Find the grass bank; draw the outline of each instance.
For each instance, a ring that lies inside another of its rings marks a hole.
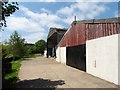
[[[13,61],[11,62],[12,66],[12,72],[8,74],[5,75],[5,80],[7,80],[11,78],[14,78],[18,76],[18,73],[21,65],[21,61],[24,59],[18,59],[20,60]]]
[[[18,79],[18,73],[20,69],[21,63],[21,62],[23,59],[22,57],[21,59],[14,61],[11,62],[11,70],[12,68],[11,73],[7,73],[4,77],[4,81],[5,79],[4,84],[5,85],[7,85],[7,87],[6,86],[2,86],[6,88],[8,87],[10,87],[14,84],[15,84]]]
[[[35,58],[40,56],[41,55],[33,54],[31,55],[30,55],[26,57],[20,59],[16,59],[15,61],[10,60],[12,61],[10,61],[11,67],[4,67],[6,68],[10,68],[10,72],[5,74],[4,73],[3,82],[3,88],[12,88],[10,87],[14,86],[14,84],[15,84],[18,79],[19,81],[18,74],[21,66],[21,62],[26,58]]]

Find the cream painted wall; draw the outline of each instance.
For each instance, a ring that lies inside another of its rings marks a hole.
[[[62,62],[60,63],[66,64],[66,47],[57,47],[56,52],[56,61],[58,62]]]
[[[60,47],[57,47],[56,50],[56,61],[59,62],[60,62],[60,56],[61,58],[60,51]]]
[[[120,33],[118,36],[118,80],[120,86]]]
[[[47,57],[47,50],[44,50],[44,57]]]
[[[86,67],[87,73],[89,73],[93,75],[101,78],[116,84],[118,84],[118,34],[114,35],[109,36],[96,39],[92,40],[90,40],[86,41]],[[119,34],[119,38],[120,40],[120,36]],[[120,61],[119,64],[120,66]],[[120,49],[119,50],[120,52]]]
[[[61,60],[61,63],[66,64],[66,47],[60,47],[61,58],[60,62]]]

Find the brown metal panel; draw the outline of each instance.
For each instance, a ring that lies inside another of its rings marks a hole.
[[[88,35],[89,35],[88,40],[92,39],[91,38],[91,24],[89,24]]]
[[[114,34],[117,34],[116,22],[115,24],[114,22],[113,26],[114,32],[113,30]]]
[[[110,35],[110,31],[109,22],[107,25],[107,29],[108,37]]]
[[[102,29],[102,24],[100,24],[100,37],[104,36],[103,35],[103,29],[102,31],[103,27]]]
[[[100,37],[102,37],[102,24],[100,24]]]
[[[108,36],[109,35],[108,24],[107,22],[106,24],[106,36]]]
[[[66,40],[64,40],[65,45],[68,46],[69,44],[69,38],[67,33],[66,38]]]
[[[95,26],[96,25],[92,24],[92,37],[94,40],[95,36],[95,32],[96,34],[95,30]]]
[[[107,36],[106,34],[107,32],[107,27],[106,29],[107,24],[104,24],[104,27],[105,31],[104,35]]]
[[[78,30],[79,30],[78,33],[78,39],[77,37],[78,41],[78,44],[76,45],[81,44],[85,44],[85,40],[86,42],[85,37],[85,24],[81,24]]]
[[[114,34],[113,33],[112,26],[112,22],[110,25],[110,35]]]
[[[93,33],[92,31],[93,35],[93,39],[97,37],[95,37],[96,32],[95,28],[96,24],[94,25],[95,24],[92,25]]]
[[[74,41],[76,42],[74,42],[76,46],[78,43],[78,37],[76,36],[80,33],[77,33],[78,27],[77,28],[78,24],[76,24],[75,30],[74,34],[75,32],[74,37]]]
[[[109,24],[110,30],[110,35],[112,35],[112,29],[111,24]]]
[[[102,26],[103,36],[105,36],[105,24],[102,24]]]
[[[110,24],[108,24],[109,36],[111,35],[111,29]]]
[[[88,41],[90,38],[90,32],[89,27],[90,29],[90,24],[88,24]]]
[[[91,24],[89,24],[89,39],[93,39],[90,37],[92,36],[91,29]]]
[[[111,24],[112,35],[113,33],[114,35],[114,24],[115,23]]]
[[[72,46],[81,45],[86,43],[86,40],[89,40],[98,38],[107,36],[120,33],[120,23],[85,23],[87,24],[83,23],[79,23],[72,25],[69,31],[64,36],[61,40],[58,46],[64,47],[62,46],[67,47]]]
[[[98,39],[100,36],[100,24],[98,24]]]
[[[89,26],[88,31],[88,40],[90,40],[90,24],[88,24],[88,28]]]
[[[97,29],[98,27],[98,25],[96,23],[94,29],[95,34],[95,38],[98,38],[98,34],[99,34]]]
[[[117,24],[117,30],[119,34],[120,32],[120,23]]]
[[[71,39],[71,43],[70,41],[71,45],[72,46],[76,45],[75,42],[76,38],[75,40],[75,33],[76,35],[75,30],[76,24],[73,28],[73,30],[71,30],[71,33],[73,37]]]
[[[97,33],[96,29],[96,25],[97,24],[93,25],[93,39],[96,38],[96,31]]]
[[[116,23],[116,32],[119,33],[118,26]]]
[[[85,24],[81,24],[80,29],[78,33],[79,33],[79,40],[80,38],[79,43],[81,44],[85,44],[86,43],[85,34]]]
[[[107,33],[106,35],[107,31],[107,24],[105,22],[104,27],[104,36],[107,36]]]
[[[101,24],[99,24],[99,39],[101,36]]]
[[[106,36],[108,36],[108,24],[106,22]]]
[[[74,33],[74,40],[73,38],[74,41],[73,46],[74,44],[77,45],[78,44],[77,40],[78,42],[77,34],[78,36],[77,30],[78,30],[77,26],[79,25],[76,24],[75,28],[74,26],[75,29],[73,33]]]
[[[87,40],[89,40],[89,24],[87,24],[86,29],[87,34],[86,39]]]
[[[72,42],[73,40],[72,41],[73,35],[71,31],[74,30],[73,27],[72,28],[69,33],[69,42],[68,46],[71,45],[72,45]]]
[[[64,39],[64,41],[66,40],[69,42],[68,45],[65,46],[73,46],[77,45],[84,44],[86,40],[85,39],[85,29],[84,31],[85,27],[85,24],[80,25],[82,24],[78,25],[77,24],[73,26],[72,26],[70,30],[66,35]],[[66,42],[63,42],[63,44],[64,43]]]
[[[77,40],[76,43],[79,43],[79,34],[81,33],[78,32],[79,30],[78,26],[80,25],[78,23],[76,27],[77,27],[76,34],[77,32],[76,36]]]
[[[111,32],[113,32],[112,29],[112,24],[110,24],[110,35],[114,34]]]
[[[88,38],[88,24],[85,24],[85,28],[86,32],[85,30],[86,34],[85,32],[86,36],[85,34],[85,40],[88,40],[87,36]]]
[[[96,38],[99,38],[99,29],[98,31],[99,25],[98,24],[94,25],[96,26],[95,31],[96,29]]]

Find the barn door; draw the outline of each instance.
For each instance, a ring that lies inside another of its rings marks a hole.
[[[86,49],[85,45],[86,44],[77,46],[69,47],[65,48],[67,49],[66,52],[66,64],[70,66],[74,67],[81,70],[86,71]]]

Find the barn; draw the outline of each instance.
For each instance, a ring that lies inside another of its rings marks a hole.
[[[94,19],[90,20],[74,21],[73,22],[60,41],[57,45],[56,50],[56,61],[60,62],[73,67],[84,71],[93,75],[101,78],[116,84],[119,84],[120,86],[120,78],[118,77],[120,72],[119,67],[120,69],[120,54],[119,56],[120,48],[120,25],[119,18],[108,18],[106,19]]]
[[[49,31],[49,33],[47,39],[47,58],[50,57],[56,57],[56,49],[57,45],[62,38],[65,33],[67,30],[68,29],[62,28],[53,28],[51,27]]]

